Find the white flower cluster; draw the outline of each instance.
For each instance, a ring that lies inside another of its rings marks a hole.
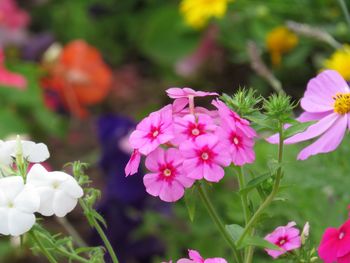
[[[20,141],[13,140],[9,141],[0,141],[0,164],[2,167],[7,166],[12,167],[12,166],[20,144],[21,154],[28,162],[35,163],[26,175],[25,180],[20,176],[12,175],[0,178],[0,234],[7,235],[18,236],[30,230],[35,223],[35,217],[34,213],[38,213],[44,216],[50,216],[55,215],[59,217],[63,217],[74,209],[79,198],[83,196],[83,190],[72,176],[60,171],[49,172],[39,163],[44,161],[49,158],[50,154],[46,145],[42,143],[36,143],[29,141]]]

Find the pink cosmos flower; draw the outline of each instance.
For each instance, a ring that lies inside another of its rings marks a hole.
[[[198,179],[204,178],[208,181],[213,182],[218,182],[223,178],[224,174],[224,170],[222,167],[228,166],[231,162],[231,157],[224,144],[220,143],[218,137],[212,134],[198,136],[194,141],[187,141],[183,142],[180,146],[180,151],[184,158],[183,167],[186,174],[189,178]]]
[[[285,140],[285,144],[291,144],[319,137],[316,141],[301,151],[298,156],[298,160],[304,160],[313,155],[330,152],[334,150],[338,147],[342,140],[346,131],[350,126],[350,90],[345,80],[340,76],[338,72],[331,70],[325,70],[314,78],[309,81],[304,96],[301,101],[301,106],[305,112],[297,119],[301,122],[312,121],[318,121],[301,133],[295,135]],[[278,136],[275,135],[267,139],[270,143],[278,143]]]
[[[205,259],[200,255],[198,251],[194,250],[188,250],[190,259],[186,259],[184,258],[177,261],[177,263],[227,263],[227,261],[225,259],[221,258],[211,258]]]
[[[135,131],[131,133],[129,140],[130,144],[133,148],[138,150],[141,154],[147,155],[158,147],[158,146],[167,142],[173,138],[172,106],[169,105],[156,112],[152,113],[138,124]]]
[[[266,240],[278,246],[282,250],[278,250],[266,249],[265,250],[270,256],[274,258],[274,259],[287,252],[298,248],[301,246],[301,238],[299,234],[300,231],[297,228],[293,227],[297,224],[295,222],[291,222],[286,225],[287,226],[282,226],[278,227],[271,233],[266,236],[265,239]]]
[[[230,152],[231,157],[231,161],[237,166],[241,166],[248,163],[253,163],[255,159],[255,153],[253,148],[254,146],[254,139],[248,136],[241,130],[240,125],[230,125],[226,122],[222,122],[220,127],[217,130],[216,134],[222,141]]]
[[[350,263],[350,219],[348,219],[339,229],[335,228],[327,228],[323,235],[322,239],[318,248],[318,253],[320,258],[326,263]]]
[[[14,73],[11,72],[6,69],[4,63],[5,59],[4,54],[2,49],[0,47],[0,86],[10,86],[21,90],[25,89],[27,84],[26,81],[26,80],[22,75]]]
[[[125,172],[126,176],[132,175],[137,173],[140,163],[141,159],[141,155],[137,149],[135,149],[132,154],[129,161],[128,162],[125,168]]]
[[[175,137],[172,142],[178,144],[186,140],[195,140],[199,136],[205,134],[209,132],[213,132],[218,127],[214,123],[211,117],[205,114],[197,114],[196,116],[189,114],[182,117],[176,117],[174,121],[174,127]]]
[[[173,87],[175,88],[170,88],[166,90],[166,92],[169,97],[174,99],[187,98],[190,96],[197,97],[202,97],[214,95],[212,96],[218,96],[218,94],[214,92],[210,92],[196,91],[190,88],[184,87],[186,88],[181,88]]]
[[[212,101],[212,103],[218,110],[219,116],[221,120],[221,122],[225,122],[231,127],[234,129],[237,126],[245,135],[246,136],[250,138],[256,137],[256,133],[254,129],[253,129],[248,125],[250,125],[249,121],[246,120],[242,118],[235,112],[229,108],[226,104],[221,101],[217,99]]]
[[[146,190],[150,195],[155,196],[159,196],[160,199],[167,202],[174,202],[180,199],[184,194],[184,188],[188,188],[192,186],[194,180],[187,177],[183,174],[182,169],[182,164],[183,160],[178,150],[174,148],[171,148],[167,150],[161,149],[163,148],[158,148],[147,156],[145,163],[147,169],[151,171],[151,173],[146,174],[143,179]]]

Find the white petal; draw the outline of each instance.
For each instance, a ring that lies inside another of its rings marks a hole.
[[[54,196],[55,192],[53,189],[53,188],[46,187],[42,187],[38,189],[38,191],[40,198],[40,206],[38,210],[38,213],[42,214],[44,216],[51,216],[54,214],[53,205]]]
[[[50,157],[50,152],[49,154],[48,147],[43,143],[37,143],[37,144],[31,141],[22,141],[23,153],[23,154],[27,159],[30,162],[36,163],[45,161],[46,160]]]
[[[8,218],[8,222],[10,235],[14,236],[18,236],[21,235],[30,230],[35,223],[35,217],[33,213],[25,213],[16,209],[12,208],[10,212]]]
[[[61,189],[71,196],[71,197],[75,198],[79,198],[83,196],[83,190],[73,176],[69,176],[67,180],[62,184]]]
[[[34,164],[29,171],[27,175],[27,185],[31,185],[36,187],[40,186],[44,186],[49,185],[52,183],[52,179],[49,175],[49,172],[40,164]]]
[[[19,210],[23,212],[29,213],[33,213],[35,212],[39,209],[40,203],[40,198],[36,190],[31,187],[27,185],[24,188],[17,196],[14,201],[14,207]]]
[[[8,216],[8,212],[9,208],[0,208],[0,234],[7,235],[9,235]]]
[[[0,178],[0,190],[4,195],[4,196],[7,200],[8,201],[14,201],[15,197],[21,192],[24,187],[24,185],[23,178],[19,176],[9,176],[11,177],[6,177]]]
[[[53,209],[56,216],[60,217],[64,217],[65,215],[73,210],[77,204],[77,199],[75,198],[73,198],[68,195],[63,191],[57,191],[55,194],[53,205]]]
[[[8,141],[6,142],[2,142],[2,144],[0,146],[0,163],[4,165],[11,165],[13,161],[12,158],[13,152],[14,154],[15,146],[15,141]]]

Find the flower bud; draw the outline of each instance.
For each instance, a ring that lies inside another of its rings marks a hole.
[[[272,94],[268,99],[264,101],[264,103],[263,107],[268,117],[273,120],[276,120],[283,124],[288,123],[289,120],[292,113],[292,110],[296,107],[296,103],[291,102],[291,97],[284,94]]]

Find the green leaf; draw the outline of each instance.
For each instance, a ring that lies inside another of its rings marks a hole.
[[[236,242],[242,234],[244,230],[244,228],[239,225],[235,224],[230,224],[232,225],[226,225],[225,227],[232,239]]]
[[[185,202],[189,216],[191,222],[195,221],[194,220],[196,208],[196,204],[198,199],[197,192],[194,187],[193,189],[188,190],[185,195]]]
[[[266,248],[276,250],[280,250],[280,248],[274,244],[271,243],[260,237],[254,236],[252,237],[246,237],[243,241],[241,245],[240,244],[239,249],[243,248],[247,246],[252,246]]]
[[[271,177],[271,175],[270,173],[266,173],[264,174],[259,176],[255,178],[254,178],[248,182],[244,188],[239,191],[240,194],[246,194],[250,191],[257,187],[258,186],[266,180]]]
[[[291,126],[284,131],[283,135],[284,139],[286,139],[296,134],[300,133],[304,131],[310,126],[316,122],[312,121],[311,122],[307,122],[299,123],[296,124]]]

